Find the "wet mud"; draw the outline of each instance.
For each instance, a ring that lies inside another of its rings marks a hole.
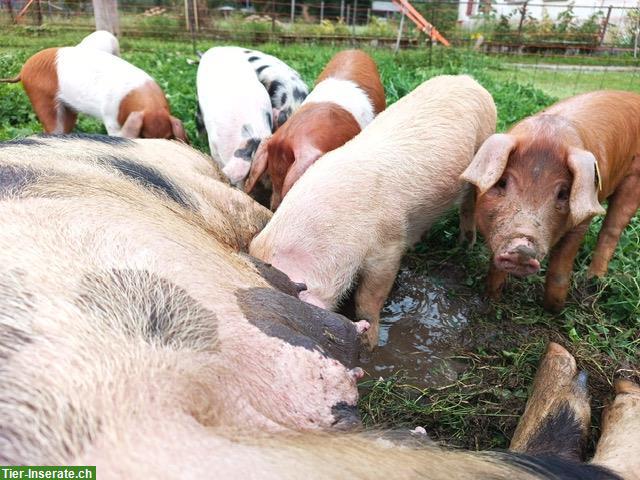
[[[415,385],[423,387],[443,386],[455,380],[460,372],[464,370],[464,364],[456,360],[456,353],[464,349],[470,341],[470,319],[485,307],[481,295],[458,282],[455,266],[430,274],[420,273],[404,264],[398,275],[393,289],[381,313],[380,340],[376,350],[360,354],[361,365],[369,378],[387,377],[400,372]]]

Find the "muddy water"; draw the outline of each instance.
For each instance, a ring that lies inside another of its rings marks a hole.
[[[402,371],[417,386],[438,386],[446,384],[455,379],[464,366],[451,357],[464,346],[469,319],[473,312],[483,307],[479,295],[457,283],[447,281],[446,274],[440,278],[417,273],[407,267],[403,267],[397,277],[394,288],[381,313],[380,338],[378,348],[372,353],[362,354],[361,365],[370,378],[387,377],[396,372]]]

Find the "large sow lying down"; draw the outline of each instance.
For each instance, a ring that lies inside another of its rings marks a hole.
[[[0,463],[42,465],[86,461],[117,446],[131,434],[154,437],[170,434],[175,422],[190,431],[216,426],[249,427],[262,430],[348,428],[358,424],[356,378],[361,372],[344,367],[355,360],[358,345],[356,327],[344,317],[311,306],[296,298],[301,287],[290,282],[285,275],[239,251],[269,218],[269,212],[242,193],[215,179],[221,176],[210,160],[184,145],[160,140],[129,140],[104,137],[68,138],[36,137],[0,144],[0,440]]]

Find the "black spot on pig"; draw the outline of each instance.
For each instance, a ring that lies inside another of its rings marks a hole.
[[[217,341],[217,319],[214,313],[206,308],[183,288],[168,280],[150,272],[125,269],[114,269],[97,273],[88,274],[83,278],[77,304],[94,317],[93,321],[100,322],[106,330],[121,331],[133,338],[140,338],[150,343],[177,348],[189,348],[199,351],[210,351],[215,348]]]
[[[354,366],[357,359],[359,344],[359,340],[355,326],[349,319],[338,314],[316,307],[284,293],[268,288],[239,289],[236,293],[238,304],[248,321],[266,334],[280,339],[292,345],[314,350],[339,361],[348,367]]]
[[[355,429],[361,426],[361,422],[359,412],[357,405],[351,405],[343,401],[333,405],[331,410],[334,418],[332,425],[334,429],[347,431]]]
[[[16,165],[0,165],[0,199],[5,199],[11,197],[19,197],[23,192],[25,188],[37,181],[39,174],[34,170],[28,167]]]
[[[196,121],[196,125],[198,133],[202,136],[203,136],[207,133],[201,108],[199,102],[197,102]]]
[[[281,94],[280,101],[280,105],[284,105],[286,102],[288,97],[286,92],[284,92]]]
[[[288,119],[291,114],[291,108],[280,111],[278,115],[278,119],[277,123],[278,127],[282,126]]]
[[[262,261],[248,254],[240,253],[241,256],[253,264],[256,268],[261,276],[273,287],[280,291],[296,298],[298,297],[299,292],[306,290],[306,286],[291,281],[285,273],[269,264]]]
[[[275,80],[269,85],[268,90],[269,95],[272,99],[275,96],[276,92],[282,88],[283,84],[277,80]]]
[[[260,59],[260,57],[256,56],[252,56],[248,58],[249,63],[250,62],[254,62]]]
[[[257,75],[260,75],[265,69],[269,68],[269,65],[262,65],[255,70],[255,71]]]
[[[239,148],[234,152],[234,157],[241,158],[248,162],[251,162],[254,154],[258,147],[262,139],[254,138],[249,138],[245,143],[243,147]]]
[[[523,470],[527,473],[532,474],[539,478],[565,480],[623,480],[622,478],[608,469],[600,466],[585,464],[554,456],[533,456],[520,454],[509,453],[495,456],[508,463]]]
[[[265,111],[267,112],[264,112],[267,123],[269,126],[269,130],[273,130],[273,117],[271,112]]]
[[[576,418],[574,410],[564,401],[556,411],[547,416],[541,424],[535,435],[530,438],[524,448],[527,454],[536,456],[545,455],[553,455],[574,461],[578,461],[582,460],[585,447],[585,438],[582,425],[579,419]]]
[[[153,168],[121,158],[113,156],[104,156],[97,159],[98,163],[112,167],[124,176],[147,189],[163,195],[169,198],[183,207],[188,208],[194,208],[185,192],[177,186],[172,183],[159,172]]]
[[[17,147],[15,146],[33,147],[43,146],[46,144],[41,141],[31,137],[27,138],[23,138],[0,142],[0,148]]]
[[[72,140],[79,139],[101,144],[113,146],[131,146],[136,145],[134,141],[128,138],[113,136],[97,134],[70,134],[66,135],[61,135],[57,138],[64,140]]]
[[[296,87],[296,88],[293,89],[293,96],[296,101],[301,102],[307,97],[307,93],[304,91]]]
[[[250,54],[254,52],[251,50],[244,50],[245,55],[246,54]]]

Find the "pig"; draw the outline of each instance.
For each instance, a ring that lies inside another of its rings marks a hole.
[[[237,237],[248,238],[269,219],[269,212],[237,189],[215,179],[222,175],[208,159],[184,144],[162,140],[134,140],[104,136],[80,137],[34,137],[0,144],[0,379],[0,464],[71,464],[92,448],[99,452],[124,433],[123,425],[148,426],[143,411],[168,419],[177,415],[183,427],[254,429],[260,431],[296,431],[355,428],[359,423],[356,382],[363,372],[354,366],[358,349],[358,329],[345,317],[310,306],[297,298],[302,286],[292,283],[284,274],[241,251]],[[238,217],[254,219],[241,225]]]
[[[86,36],[77,46],[85,48],[97,49],[116,56],[120,57],[120,52],[118,39],[110,32],[103,30],[98,30]]]
[[[0,395],[0,465],[96,465],[102,479],[143,478],[226,478],[296,479],[352,478],[356,479],[421,478],[432,480],[467,478],[490,480],[533,479],[630,480],[636,478],[634,449],[640,441],[635,419],[640,418],[640,388],[630,382],[620,384],[593,461],[589,464],[582,463],[582,443],[588,431],[589,404],[584,373],[578,372],[574,358],[558,344],[549,344],[535,378],[533,391],[508,453],[450,451],[418,440],[403,441],[400,434],[391,440],[374,431],[360,433],[260,430],[254,420],[230,426],[220,419],[241,408],[253,388],[268,393],[269,381],[254,377],[257,383],[245,382],[241,390],[230,396],[229,382],[248,373],[223,357],[213,360],[225,343],[224,333],[215,329],[219,319],[206,314],[194,301],[197,288],[184,292],[177,287],[159,292],[150,275],[141,283],[129,272],[121,271],[118,285],[97,273],[80,284],[83,291],[65,290],[70,282],[66,275],[57,289],[49,282],[67,267],[53,255],[35,264],[40,252],[66,249],[58,241],[70,235],[66,253],[74,269],[93,268],[98,261],[117,261],[118,254],[102,256],[103,245],[117,240],[116,231],[105,223],[97,234],[111,233],[111,238],[98,243],[91,265],[75,265],[78,255],[69,245],[82,246],[83,229],[51,228],[51,222],[36,225],[46,234],[10,237],[0,228],[1,249],[3,275],[0,279],[0,343],[2,389]],[[28,232],[27,226],[39,220],[39,211],[66,199],[45,196],[55,186],[69,188],[67,175],[74,174],[83,186],[91,175],[89,162],[82,168],[84,153],[71,150],[75,168],[58,171],[59,162],[52,162],[46,178],[37,177],[41,166],[20,161],[20,145],[12,145],[10,157],[0,153],[3,177],[0,213],[3,227]],[[91,194],[115,220],[140,215],[129,206],[122,212],[117,207],[121,197],[103,196],[100,190],[115,193],[120,180],[106,171],[98,174]],[[126,180],[120,194],[133,187],[125,202],[140,202],[146,192]],[[16,268],[18,249],[29,257],[29,271]],[[171,312],[160,309],[144,311],[145,301],[158,306],[171,299]],[[88,198],[80,195],[79,212],[90,212]],[[136,141],[128,154],[133,155],[148,141]],[[14,206],[24,214],[4,222]],[[294,383],[291,388],[304,391],[304,384]],[[260,370],[266,366],[258,362],[251,367]],[[144,257],[130,260],[142,266]],[[44,139],[45,150],[53,143]],[[262,395],[256,405],[270,397]]]
[[[249,253],[285,272],[295,282],[303,282],[309,288],[299,297],[312,304],[334,311],[358,278],[355,294],[356,318],[371,323],[365,342],[371,350],[377,345],[380,310],[393,284],[403,254],[407,248],[416,243],[433,222],[451,208],[463,193],[463,184],[459,178],[484,140],[495,131],[496,111],[491,95],[469,76],[440,76],[427,81],[376,117],[370,125],[344,146],[325,155],[292,188],[269,223],[251,243]],[[463,217],[463,227],[470,228],[469,220]]]
[[[147,73],[122,59],[103,51],[79,46],[45,49],[32,56],[26,61],[17,77],[0,81],[7,83],[21,82],[46,133],[68,133],[72,131],[76,123],[78,113],[83,113],[101,120],[110,136],[177,139],[187,142],[186,133],[180,120],[172,116],[165,96],[159,86]]]
[[[275,57],[256,50],[242,49],[243,54],[254,70],[259,80],[267,90],[271,101],[273,116],[273,127],[274,131],[283,125],[293,113],[297,110],[308,95],[308,88],[298,72],[282,61]]]
[[[600,203],[608,198],[609,206],[587,276],[600,277],[605,275],[620,235],[640,205],[640,94],[619,91],[596,91],[566,99],[518,123],[507,133],[494,135],[487,140],[461,178],[472,184],[476,191],[475,219],[493,254],[486,287],[491,298],[499,299],[508,273],[523,277],[540,271],[541,261],[550,253],[544,296],[544,307],[553,312],[561,311],[569,289],[574,259],[592,218],[605,212]]]
[[[241,49],[234,47],[215,47],[204,53],[200,60],[197,73],[197,96],[203,124],[206,129],[211,155],[216,160],[232,183],[241,187],[249,171],[254,154],[263,139],[271,135],[273,122],[270,98]]]
[[[283,198],[308,168],[324,154],[341,146],[354,137],[384,109],[386,104],[384,89],[379,76],[375,62],[365,53],[359,50],[346,50],[335,55],[318,77],[315,88],[303,103],[301,108],[272,137],[261,144],[257,151],[244,190],[250,193],[260,178],[268,171],[272,187],[271,206],[272,210],[277,209]]]

